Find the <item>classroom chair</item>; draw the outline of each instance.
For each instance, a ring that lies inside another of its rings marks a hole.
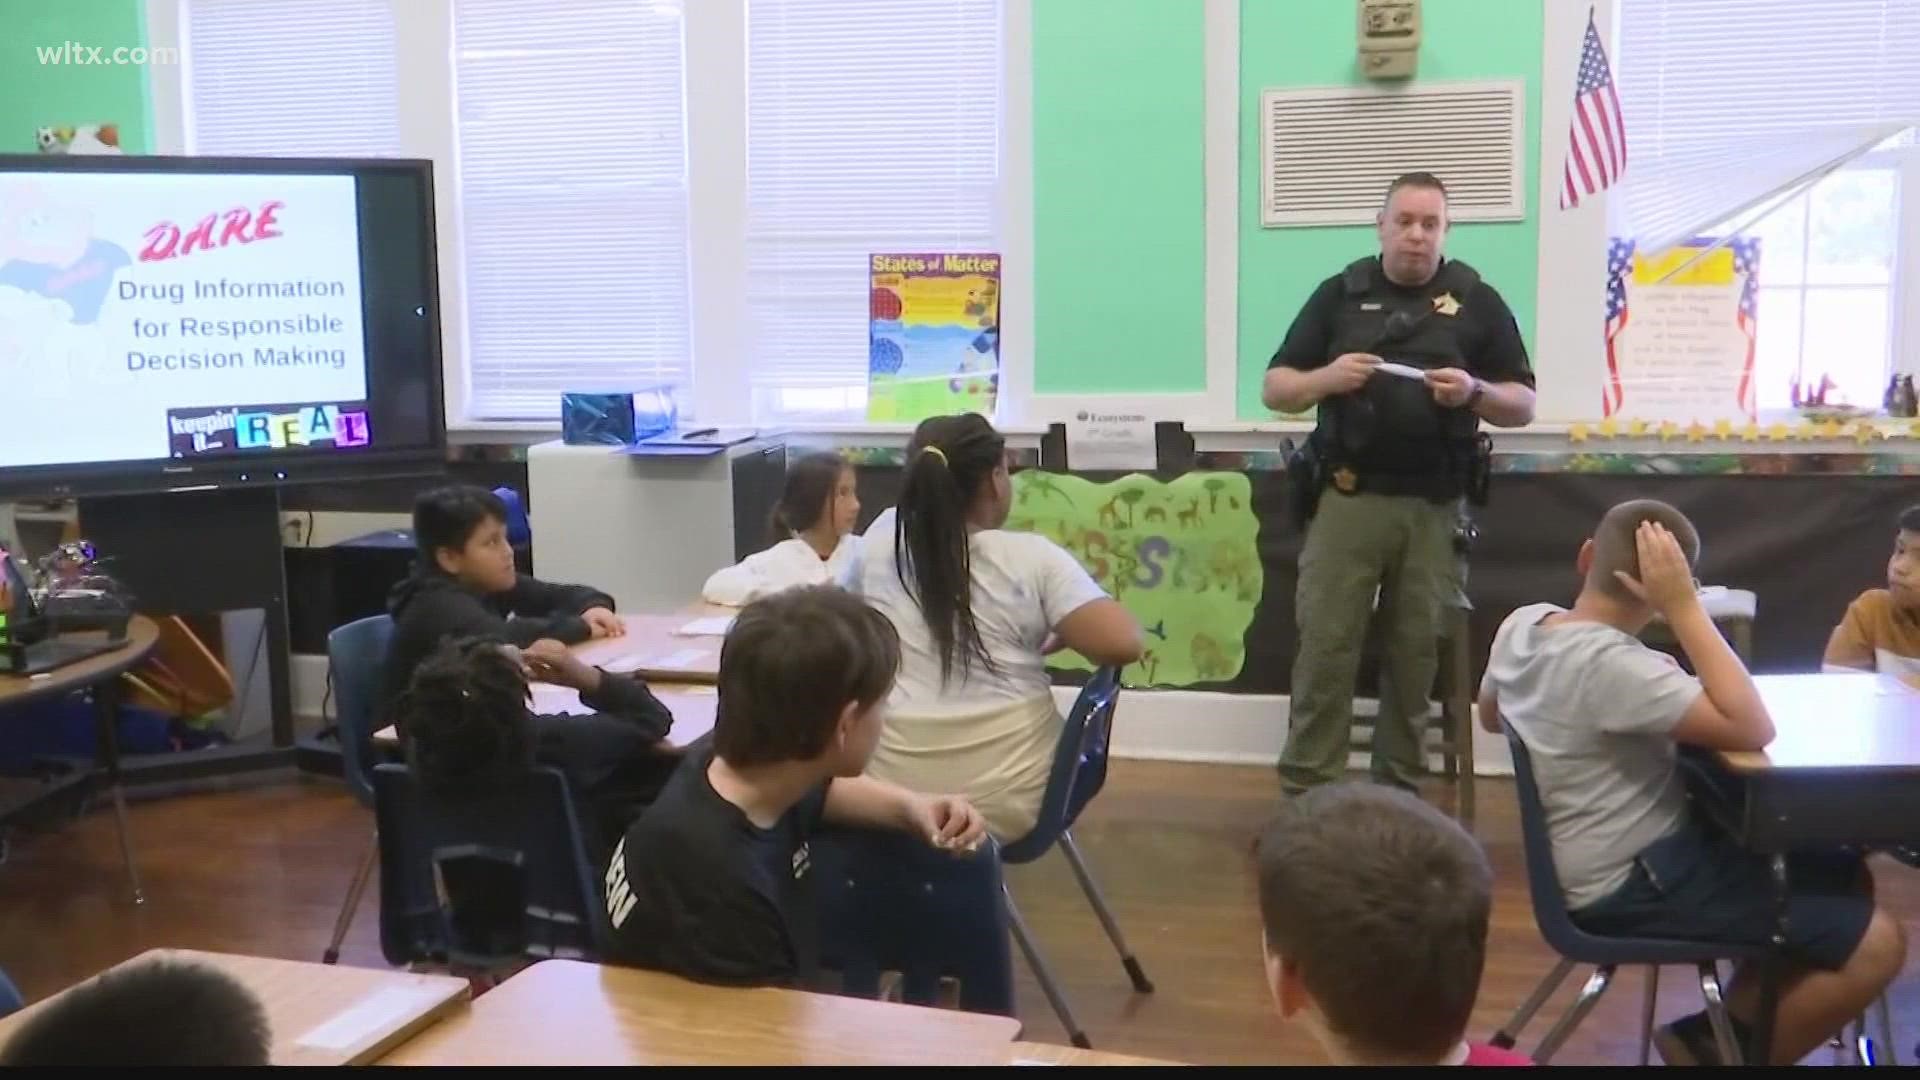
[[[586,856],[582,830],[563,774],[550,767],[533,767],[522,784],[495,786],[468,795],[439,796],[422,789],[405,765],[389,762],[373,769],[379,841],[382,951],[389,964],[433,963],[488,970],[517,964],[527,957],[595,960],[605,954],[609,933],[596,875]]]
[[[336,734],[340,746],[344,780],[355,798],[371,811],[374,807],[372,734],[380,726],[376,715],[382,670],[393,630],[392,617],[376,614],[333,629],[328,635],[329,677],[336,706]],[[370,838],[337,917],[331,939],[321,962],[335,964],[378,855],[378,834]]]
[[[1641,1019],[1639,1065],[1649,1065],[1660,966],[1679,964],[1695,966],[1721,1061],[1736,1065],[1741,1059],[1718,976],[1718,962],[1759,959],[1766,947],[1656,939],[1603,937],[1586,932],[1575,924],[1567,909],[1553,859],[1547,821],[1532,768],[1529,751],[1510,725],[1504,725],[1513,760],[1524,851],[1533,911],[1542,937],[1562,958],[1490,1042],[1497,1047],[1512,1050],[1522,1029],[1562,984],[1575,965],[1591,965],[1596,968],[1574,1002],[1531,1055],[1537,1064],[1546,1065],[1607,991],[1618,966],[1646,966],[1647,972]]]
[[[871,830],[831,829],[817,835],[809,845],[818,891],[824,967],[841,972],[845,994],[876,998],[881,972],[900,973],[906,1003],[931,1007],[938,1003],[941,979],[957,979],[961,1010],[1015,1016],[1012,961],[1000,852],[991,838],[970,855],[933,849],[917,837]]]
[[[1152,993],[1154,988],[1123,936],[1069,831],[1084,808],[1103,787],[1107,774],[1109,741],[1119,688],[1119,669],[1105,666],[1094,672],[1070,711],[1058,742],[1049,780],[1035,826],[1028,834],[1001,847],[1001,860],[1011,866],[1033,862],[1058,845],[1118,953],[1136,993]],[[1076,1021],[1060,987],[1037,950],[1010,891],[1003,886],[1009,926],[1044,993],[1076,1047],[1089,1048],[1091,1044]]]
[[[509,545],[517,549],[531,545],[530,517],[524,503],[518,491],[512,487],[503,485],[494,489],[492,493],[502,500],[507,509],[506,531]]]

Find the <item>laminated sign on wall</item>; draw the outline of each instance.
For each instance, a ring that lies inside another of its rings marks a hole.
[[[931,416],[971,412],[990,416],[994,412],[998,386],[1001,259],[997,254],[875,254],[870,258],[870,335],[868,420],[883,422],[916,422]]]
[[[1649,257],[1636,251],[1633,240],[1616,238],[1610,242],[1605,326],[1607,363],[1603,391],[1603,415],[1685,423],[1753,419],[1756,410],[1755,375],[1758,239],[1735,239],[1721,243],[1699,238]]]

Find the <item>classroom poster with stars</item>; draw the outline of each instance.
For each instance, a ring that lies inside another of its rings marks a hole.
[[[1738,238],[1721,243],[1700,238],[1652,255],[1636,251],[1632,240],[1616,238],[1610,242],[1606,307],[1606,368],[1602,390],[1602,416],[1688,424],[1754,420],[1758,239]]]
[[[1124,669],[1122,678],[1130,686],[1183,686],[1234,680],[1246,660],[1244,639],[1263,591],[1263,570],[1257,544],[1259,522],[1252,509],[1250,478],[1239,472],[1193,472],[1166,483],[1137,473],[1103,484],[1063,474],[1024,469],[1013,477],[1015,499],[1006,528],[1042,534],[1070,551],[1102,587],[1137,617],[1146,633],[1144,659]],[[1049,657],[1049,667],[1089,671],[1092,665],[1069,651]]]

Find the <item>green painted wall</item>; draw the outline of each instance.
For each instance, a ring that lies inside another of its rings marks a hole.
[[[54,49],[70,41],[100,48],[102,60],[110,60],[116,48],[135,49],[145,45],[144,4],[139,0],[0,0],[0,152],[29,152],[35,150],[34,132],[43,125],[118,124],[122,148],[134,154],[150,149],[150,100],[145,67],[130,63],[52,63],[43,61],[41,49]]]
[[[1199,392],[1205,388],[1204,323],[1204,25],[1202,0],[1034,0],[1032,10],[1035,332],[1034,390],[1039,393]]]
[[[1312,288],[1352,260],[1379,250],[1373,227],[1263,229],[1260,224],[1259,100],[1262,89],[1357,84],[1355,4],[1346,0],[1243,0],[1241,16],[1241,174],[1237,414],[1246,419],[1270,416],[1259,402],[1260,385],[1268,360]],[[1501,77],[1526,79],[1527,219],[1523,222],[1457,225],[1449,235],[1447,253],[1474,265],[1506,297],[1531,348],[1536,307],[1539,115],[1544,6],[1537,0],[1422,0],[1423,39],[1417,78],[1435,81]]]

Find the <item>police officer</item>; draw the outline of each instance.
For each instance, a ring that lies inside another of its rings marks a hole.
[[[1534,380],[1515,318],[1501,296],[1468,265],[1441,256],[1448,225],[1445,186],[1430,173],[1410,173],[1393,180],[1377,222],[1381,250],[1320,284],[1294,321],[1264,376],[1263,401],[1270,409],[1293,414],[1318,405],[1318,423],[1309,443],[1321,491],[1299,560],[1296,608],[1299,647],[1291,683],[1289,734],[1279,767],[1284,788],[1294,793],[1341,777],[1348,750],[1355,687],[1364,638],[1377,601],[1383,627],[1380,705],[1371,764],[1374,779],[1410,789],[1426,769],[1422,738],[1444,613],[1450,605],[1464,606],[1464,498],[1485,475],[1487,453],[1478,426],[1522,427],[1534,417]]]

